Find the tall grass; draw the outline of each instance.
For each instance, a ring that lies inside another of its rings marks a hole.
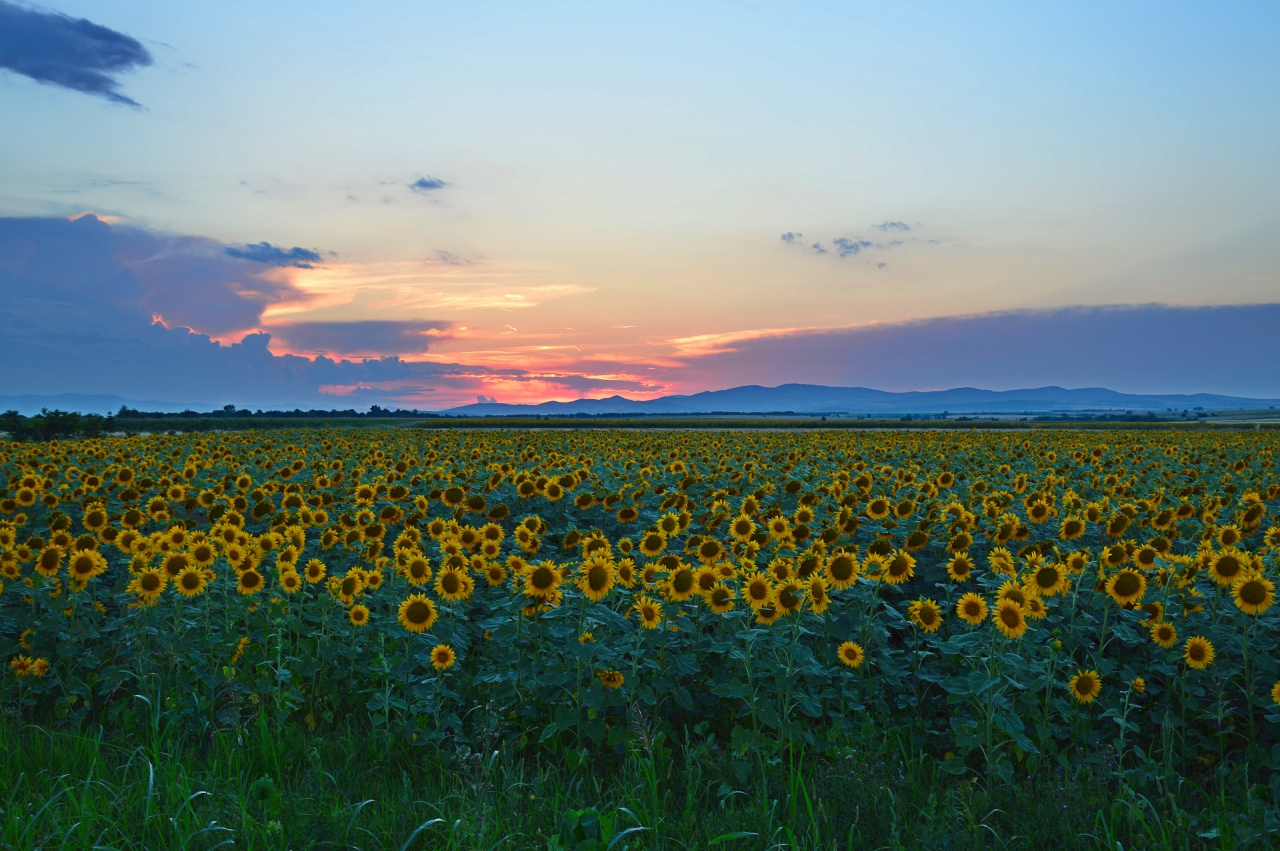
[[[861,739],[826,753],[789,751],[742,778],[730,766],[730,755],[710,737],[674,743],[641,737],[629,753],[571,767],[563,756],[503,746],[446,756],[353,729],[321,732],[258,725],[212,732],[197,741],[159,728],[87,733],[53,729],[0,721],[0,847],[16,849],[467,849],[759,849],[1218,849],[1274,847],[1280,815],[1241,771],[1139,794],[1117,783],[1115,765],[1105,756],[1041,768],[1010,783],[958,780],[911,756],[908,744],[869,729]]]

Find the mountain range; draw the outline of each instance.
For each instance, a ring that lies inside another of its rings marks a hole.
[[[1127,411],[1142,412],[1162,410],[1266,409],[1280,405],[1280,399],[1258,399],[1206,394],[1127,394],[1103,388],[1066,389],[1054,386],[1019,390],[995,391],[966,387],[934,391],[891,392],[860,387],[835,387],[801,384],[785,384],[773,388],[754,385],[639,401],[617,396],[535,404],[508,404],[485,401],[449,409],[443,413],[472,416],[503,415],[754,413],[787,412],[810,414],[930,414],[1031,413],[1102,411]]]

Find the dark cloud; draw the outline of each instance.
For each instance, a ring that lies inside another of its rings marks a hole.
[[[867,240],[863,240],[844,238],[838,238],[832,241],[834,245],[838,250],[838,257],[845,257],[858,254],[865,248],[873,247],[873,243]]]
[[[820,242],[815,242],[810,246],[813,251],[818,254],[826,254],[829,252],[824,248]]]
[[[369,320],[344,322],[299,322],[269,326],[268,330],[291,351],[309,354],[331,354],[371,356],[408,355],[426,353],[430,342],[444,336],[453,323],[434,321],[417,321]]]
[[[448,185],[445,181],[434,178],[420,178],[415,181],[408,184],[409,189],[419,192],[428,192],[441,189]]]
[[[153,60],[149,52],[136,39],[83,19],[74,19],[62,14],[23,7],[0,0],[0,66],[40,82],[103,97],[114,102],[137,107],[138,103],[119,92],[119,82],[115,76],[136,68],[151,65]]]
[[[905,231],[909,231],[913,229],[906,223],[898,221],[885,221],[877,225],[873,225],[872,227],[883,232],[893,229]]]
[[[781,235],[781,241],[790,244],[803,237],[803,233],[787,232]]]
[[[149,324],[159,316],[168,326],[183,325],[218,336],[255,328],[264,309],[273,304],[304,299],[305,294],[293,286],[284,270],[230,256],[222,243],[206,238],[154,233],[139,228],[112,226],[89,214],[72,221],[61,218],[0,218],[0,293],[10,299],[26,299],[49,306],[64,304],[88,308],[96,326],[111,321],[131,323],[139,319]],[[31,318],[23,321],[37,325],[46,318],[34,307]]]
[[[273,266],[291,267],[311,269],[314,264],[321,262],[321,255],[315,251],[298,247],[287,249],[264,242],[239,246],[227,246],[224,251],[229,256]]]
[[[76,219],[0,217],[0,396],[77,394],[253,407],[346,407],[353,404],[443,408],[469,401],[481,390],[489,392],[485,381],[558,383],[556,379],[513,370],[400,360],[393,352],[422,352],[430,331],[447,332],[447,323],[300,323],[245,335],[238,343],[222,344],[210,337],[258,327],[266,305],[304,297],[288,282],[288,270],[227,255],[224,244],[207,238],[153,233],[139,228],[112,226],[90,215]],[[273,334],[339,352],[347,347],[392,355],[363,360],[275,355],[268,347]]]
[[[1262,398],[1280,398],[1280,306],[1275,304],[1186,307],[1153,304],[1014,311],[762,337],[732,344],[734,350],[687,359],[681,379],[693,386],[728,387],[748,383],[774,385],[792,382],[896,390],[946,389],[966,386],[1000,390],[1056,385],[1075,388],[1102,387],[1129,393],[1213,393]]]

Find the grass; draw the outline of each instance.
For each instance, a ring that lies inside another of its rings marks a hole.
[[[745,774],[714,741],[693,738],[670,747],[659,738],[626,756],[602,755],[574,768],[548,750],[516,754],[501,744],[448,758],[407,742],[381,741],[357,730],[269,729],[264,725],[210,732],[198,742],[153,729],[88,733],[21,725],[10,717],[0,723],[0,847],[16,849],[469,849],[744,849],[1218,849],[1274,847],[1280,820],[1265,788],[1248,785],[1242,772],[1138,792],[1116,783],[1115,767],[1105,754],[1063,766],[1046,763],[1006,784],[954,778],[935,771],[932,761],[913,758],[906,744],[868,729],[863,739],[822,754],[782,753]]]

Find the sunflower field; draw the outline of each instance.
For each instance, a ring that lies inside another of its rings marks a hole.
[[[789,432],[297,430],[0,444],[0,647],[6,660],[0,696],[8,714],[53,725],[137,725],[151,711],[192,732],[251,722],[319,729],[350,724],[440,753],[464,752],[483,736],[565,754],[571,762],[629,749],[637,738],[696,729],[722,743],[741,775],[770,747],[822,749],[866,727],[899,730],[945,774],[1008,779],[1035,766],[1105,749],[1130,774],[1208,775],[1245,762],[1263,783],[1280,769],[1280,608],[1275,607],[1279,437],[1272,431]]]

